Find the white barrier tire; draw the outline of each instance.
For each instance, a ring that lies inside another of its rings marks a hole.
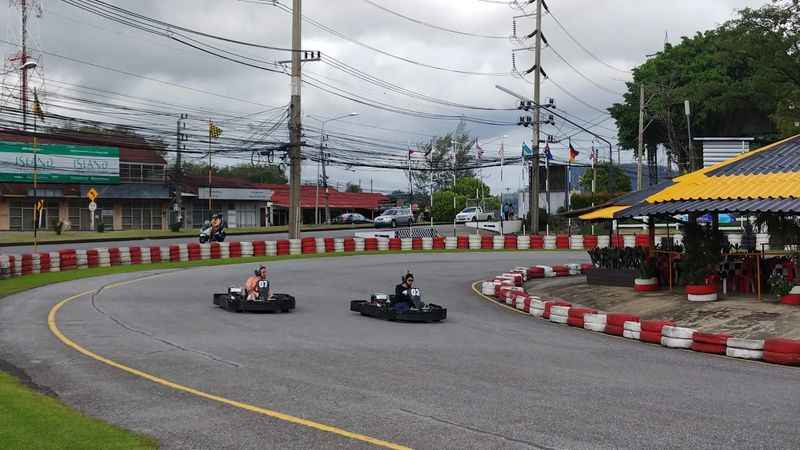
[[[727,341],[728,348],[732,348],[750,350],[763,350],[764,346],[764,340],[755,340],[736,338],[729,338]]]
[[[667,326],[662,327],[662,336],[667,338],[676,339],[687,339],[691,341],[694,333],[696,331],[695,329],[679,327]]]
[[[550,313],[551,317],[555,315],[556,316],[568,317],[569,313],[570,307],[564,306],[553,306],[551,307],[551,311]]]
[[[693,341],[692,339],[687,339],[667,337],[661,337],[661,345],[670,348],[676,348],[687,349],[691,348]]]
[[[530,309],[530,314],[533,316],[540,318],[543,316],[544,312],[544,308],[534,308],[533,305]]]
[[[638,334],[641,330],[641,323],[639,322],[628,321],[624,322],[624,331],[636,332]]]
[[[584,323],[596,324],[606,326],[607,318],[606,314],[596,314],[588,313],[584,315]]]
[[[718,297],[716,292],[711,294],[704,294],[700,295],[696,294],[687,294],[688,301],[693,302],[710,302],[717,301]]]
[[[584,321],[584,329],[596,332],[604,332],[606,327],[606,323],[592,323]]]
[[[625,330],[623,332],[623,337],[630,339],[639,340],[640,340],[640,334],[641,333],[633,331]]]
[[[730,357],[745,359],[756,360],[761,360],[763,357],[763,350],[757,350],[737,348],[727,347],[726,351],[726,355]]]
[[[551,314],[549,320],[554,323],[565,324],[566,324],[568,320],[568,316],[554,315]]]

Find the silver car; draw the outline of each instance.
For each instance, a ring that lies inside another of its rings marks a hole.
[[[374,223],[376,228],[387,227],[408,226],[413,225],[414,221],[413,214],[409,208],[393,208],[385,211],[379,216],[375,218]]]

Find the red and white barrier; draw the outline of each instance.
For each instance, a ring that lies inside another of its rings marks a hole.
[[[640,340],[641,328],[641,323],[638,321],[625,321],[623,327],[623,337],[634,340]]]
[[[607,322],[607,315],[604,313],[588,313],[584,315],[584,329],[595,332],[604,332]]]
[[[654,278],[634,278],[634,290],[637,292],[650,292],[657,291],[659,288],[658,278],[652,277]]]
[[[553,304],[550,309],[549,314],[549,320],[552,322],[562,324],[566,324],[568,320],[569,316],[569,311],[571,308],[571,306]]]

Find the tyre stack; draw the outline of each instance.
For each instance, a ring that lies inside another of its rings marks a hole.
[[[469,249],[469,237],[464,235],[460,235],[455,238],[456,242],[456,248],[459,249]]]
[[[384,238],[379,237],[378,239],[377,237],[377,250],[381,252],[384,252],[389,250],[390,239]],[[398,243],[398,251],[399,249],[399,241]]]
[[[573,250],[583,250],[584,248],[584,236],[582,235],[573,235],[571,236],[570,237],[570,241],[569,248]]]
[[[272,257],[278,255],[278,241],[265,241],[264,245],[265,253],[268,256]],[[288,254],[288,241],[286,241],[285,250],[284,254]]]
[[[377,240],[372,240],[374,248],[367,248],[367,240],[362,238],[353,238],[353,246],[354,252],[363,252],[366,250],[377,250]]]
[[[333,251],[336,253],[343,253],[345,250],[345,239],[343,238],[335,238],[334,240]]]
[[[528,275],[528,269],[524,267],[516,267],[510,272],[513,273],[521,274],[523,282],[526,282],[528,278],[527,273]]]
[[[364,245],[364,249],[367,251],[377,251],[378,249],[378,242],[377,238],[371,237],[372,238],[367,238],[363,239]],[[356,238],[357,240],[362,238]]]
[[[552,305],[550,309],[549,316],[549,320],[554,323],[563,324],[567,324],[569,317],[570,306]]]
[[[343,242],[345,252],[353,252],[357,251],[364,252],[364,242],[362,238],[358,244],[355,238],[345,238]]]
[[[580,268],[581,274],[585,274],[590,270],[594,268],[593,264],[589,263],[584,263],[580,265]]]
[[[73,270],[77,269],[77,258],[76,253],[74,249],[67,250],[62,250],[58,252],[59,256],[60,264],[60,271],[66,271]]]
[[[504,249],[509,250],[516,250],[518,246],[518,240],[516,235],[505,235],[503,240],[504,244]]]
[[[266,241],[262,241],[258,240],[260,241],[253,241],[251,242],[253,251],[253,256],[264,256],[267,254],[266,251]]]
[[[409,251],[413,250],[413,240],[410,238],[404,238],[400,239],[400,250],[403,251]]]
[[[579,328],[584,328],[585,321],[584,316],[587,314],[595,314],[598,312],[595,309],[586,307],[574,307],[569,310],[567,325]]]
[[[795,366],[800,366],[800,341],[796,340],[780,338],[765,339],[763,353],[763,360],[771,363]]]
[[[231,256],[230,251],[230,242],[221,242],[219,243],[220,255],[220,259],[230,259]]]
[[[541,268],[544,272],[544,277],[546,278],[555,277],[556,275],[551,266],[541,265],[539,265],[535,267],[537,267]]]
[[[316,253],[318,254],[322,254],[326,253],[327,248],[326,247],[325,237],[319,237],[315,239],[315,245]]]
[[[131,265],[131,259],[130,248],[128,247],[120,247],[119,250],[119,260],[121,265]]]
[[[606,327],[607,321],[607,315],[603,313],[588,313],[584,315],[584,329],[595,332],[604,332]]]
[[[469,249],[472,250],[477,250],[481,248],[481,235],[479,234],[472,234],[468,236],[468,241]]]
[[[540,235],[530,235],[530,248],[533,249],[543,249],[544,247],[544,237]]]
[[[517,249],[520,250],[529,250],[530,248],[530,236],[526,235],[520,235],[522,236],[517,236]]]
[[[662,329],[661,345],[670,348],[689,349],[692,347],[693,341],[692,337],[696,331],[695,329],[673,326],[664,326]]]
[[[644,342],[661,345],[662,331],[665,326],[674,326],[676,322],[665,320],[646,320],[641,322],[640,340]]]
[[[730,357],[753,360],[759,360],[763,359],[765,340],[757,340],[733,338],[728,338],[726,345],[726,355]]]
[[[336,242],[335,238],[329,237],[325,237],[327,238],[323,238],[324,242],[324,249],[326,253],[331,253],[335,252]],[[342,241],[342,250],[343,248],[343,239]]]
[[[210,244],[210,251],[211,259],[221,259],[222,257],[221,247],[221,243],[217,242],[213,242],[211,243]]]
[[[610,335],[623,336],[624,334],[624,325],[626,321],[637,322],[641,321],[639,317],[631,314],[619,313],[608,313],[607,317],[605,333]]]
[[[727,342],[730,336],[726,334],[718,334],[699,332],[695,332],[692,337],[693,342],[691,346],[692,351],[722,355],[726,354],[727,346]]]
[[[456,237],[447,236],[445,239],[445,249],[450,250],[454,250],[458,248],[457,243],[458,245],[458,241]]]
[[[208,243],[199,244],[199,259],[204,260],[211,259],[212,255],[212,251],[211,250],[212,244]],[[193,255],[196,251],[194,246],[190,246],[189,249],[190,255],[190,259],[194,259]]]
[[[604,236],[597,236],[597,247],[600,248],[606,248],[610,247],[610,237],[606,235]]]
[[[525,294],[524,290],[519,287],[511,287],[503,290],[504,293],[503,300],[506,305],[514,307],[515,303],[515,298],[517,294]]]
[[[494,240],[493,236],[489,235],[481,235],[481,249],[487,250],[495,248],[494,247]]]
[[[288,239],[281,239],[283,240],[278,240],[276,243],[276,255],[278,256],[282,256],[289,255],[290,251],[290,243]]]
[[[97,248],[98,256],[98,267],[111,267],[112,263],[111,251],[107,248]]]
[[[139,249],[140,264],[151,264],[152,262],[151,256],[151,252],[149,247],[144,247]]]
[[[432,244],[434,249],[445,249],[446,247],[446,241],[445,237],[441,236],[437,236],[433,238],[433,242]]]
[[[570,275],[570,270],[567,266],[561,265],[555,265],[557,266],[552,266],[552,270],[556,277],[566,277]]]
[[[302,243],[301,239],[289,239],[289,254],[292,255],[300,255],[302,252]]]
[[[33,262],[32,255],[28,254],[23,254],[21,257],[21,271],[23,275],[28,275],[33,273]],[[83,249],[84,263],[85,261],[83,269],[88,267],[88,263],[86,261],[86,251]],[[80,254],[78,253],[79,257],[78,258],[80,264]]]
[[[492,249],[496,250],[500,250],[504,249],[505,244],[505,240],[504,236],[500,235],[494,235],[496,236],[492,236]]]
[[[39,253],[35,253],[30,255],[31,259],[31,273],[36,274],[41,273],[41,257]],[[95,263],[95,266],[89,266],[92,267],[96,267],[98,263]],[[95,255],[98,253],[95,249]],[[87,261],[88,259],[88,251],[87,253]]]
[[[590,250],[598,247],[598,236],[594,235],[585,235],[583,238],[583,248],[586,250]]]
[[[170,262],[170,252],[169,247],[151,247],[151,260],[154,262]],[[156,260],[156,253],[158,256],[158,260]]]
[[[45,252],[41,252],[40,254],[39,252],[40,262],[40,273],[49,273],[51,268],[51,266],[50,253]]]
[[[556,236],[552,235],[547,235],[543,237],[543,248],[546,250],[555,250],[556,248]]]
[[[242,245],[244,243],[238,242],[230,242],[229,245],[229,257],[232,258],[239,258],[243,256]]]
[[[50,261],[50,272],[60,272],[61,270],[61,260],[59,252],[51,252],[49,253]]]
[[[579,264],[567,264],[567,266],[569,270],[569,275],[572,276],[580,275],[581,273],[581,265]]]
[[[311,237],[301,238],[301,254],[310,254],[316,252],[316,242],[315,238]],[[291,249],[291,242],[290,247]]]
[[[493,281],[494,287],[494,294],[495,298],[500,299],[502,298],[502,289],[506,287],[509,288],[513,287],[513,283],[511,281],[503,279],[496,279]]]
[[[133,247],[129,247],[129,252],[130,256],[131,264],[135,265],[142,264],[142,262],[141,247],[135,246],[131,246]]]
[[[529,279],[540,278],[544,278],[545,276],[545,269],[541,267],[537,266],[533,266],[533,267],[528,268],[527,274],[527,278]]]
[[[623,337],[634,340],[640,340],[641,330],[641,323],[638,321],[625,321],[623,327]]]
[[[433,244],[434,238],[430,237],[423,237],[422,240],[422,250],[432,250],[433,248]]]
[[[524,292],[514,294],[515,301],[514,299],[514,306],[516,310],[527,312],[529,305],[530,300],[528,294]]]
[[[481,283],[481,293],[486,296],[495,296],[495,283],[492,281],[485,281]]]
[[[569,249],[570,247],[570,236],[568,235],[557,235],[556,238],[556,248],[559,249]]]
[[[7,255],[0,255],[0,278],[6,279],[11,277],[13,274],[13,269],[10,263],[10,257]]]
[[[537,297],[532,298],[530,303],[529,314],[535,317],[540,318],[543,316],[545,308],[545,302]]]
[[[551,315],[552,309],[554,306],[565,307],[571,307],[571,304],[567,302],[562,300],[555,299],[553,300],[549,300],[544,302],[544,310],[542,318],[549,320]],[[566,320],[563,322],[566,323]],[[565,313],[566,317],[566,311]]]
[[[244,257],[253,257],[255,252],[253,242],[248,241],[244,241],[240,243],[240,248],[241,256]]]

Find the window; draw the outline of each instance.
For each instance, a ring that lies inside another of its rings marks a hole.
[[[33,231],[34,227],[34,216],[33,199],[17,200],[11,202],[9,206],[9,226],[11,231]],[[58,204],[53,201],[49,201],[45,200],[46,206],[42,211],[40,223],[41,225],[40,229],[54,229],[59,220],[59,211]]]
[[[147,230],[148,229],[158,230],[162,228],[161,209],[159,205],[154,205],[145,203],[141,204],[132,202],[123,206],[122,215],[122,227],[124,230],[137,229]]]
[[[121,181],[126,182],[140,183],[143,182],[151,183],[158,182],[164,182],[166,178],[165,175],[166,173],[164,165],[157,164],[135,163],[120,163],[120,175]]]
[[[474,208],[465,208],[462,212],[466,213],[470,213],[475,212],[476,209]]]

